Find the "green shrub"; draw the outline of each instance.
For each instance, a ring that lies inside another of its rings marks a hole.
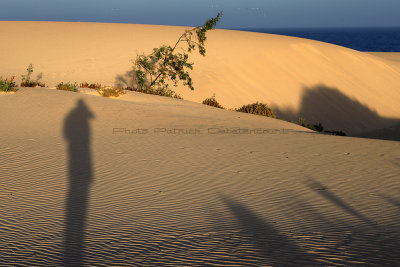
[[[319,124],[315,124],[313,125],[316,131],[322,132],[324,129],[324,128],[321,123],[317,123]]]
[[[225,108],[221,106],[215,98],[215,94],[213,94],[213,96],[204,100],[202,103],[203,104],[218,108],[224,109]]]
[[[242,106],[242,107],[235,109],[236,111],[241,112],[253,114],[258,115],[265,116],[273,118],[276,118],[276,116],[272,109],[267,106],[267,105],[262,103],[256,102],[256,103],[245,105]]]
[[[169,91],[169,82],[176,86],[182,81],[184,86],[188,86],[192,90],[194,90],[193,82],[189,71],[193,69],[194,63],[189,62],[189,53],[193,52],[197,48],[200,55],[205,56],[206,52],[205,45],[206,39],[206,34],[209,30],[213,30],[222,16],[222,12],[219,12],[216,17],[206,21],[204,25],[185,31],[178,39],[174,46],[163,45],[158,48],[154,48],[152,53],[147,55],[137,55],[136,59],[132,61],[134,68],[133,77],[136,82],[139,89],[148,92],[150,89],[152,93],[162,95],[168,94],[177,95]]]
[[[170,97],[179,99],[183,99],[182,98],[179,94],[174,93],[176,92],[168,88],[158,88],[156,89],[150,89],[149,92],[151,94],[162,96]]]
[[[22,87],[37,87],[35,86],[45,87],[45,84],[38,81],[32,81],[31,79],[31,75],[33,71],[33,66],[31,63],[26,70],[27,73],[26,74],[21,76],[22,81],[20,85]]]
[[[106,87],[104,88],[100,88],[96,89],[99,94],[104,97],[117,97],[126,93],[124,91],[122,88],[116,87]]]
[[[299,120],[299,124],[304,127],[308,128],[315,131],[322,132],[323,132],[324,127],[323,127],[321,123],[315,124],[310,124],[306,123],[304,118],[300,117]]]
[[[56,87],[57,90],[63,90],[75,92],[78,92],[78,86],[75,82],[74,84],[68,83],[64,83],[63,82],[59,83]]]
[[[22,75],[21,77],[22,81],[21,85],[22,87],[22,84],[29,84],[30,82],[31,75],[33,71],[33,66],[31,63],[26,70],[26,75]]]
[[[341,136],[347,136],[346,133],[345,133],[342,131],[324,131],[324,132],[332,135]]]
[[[156,89],[148,88],[134,88],[128,87],[124,89],[126,90],[133,91],[142,93],[156,95],[170,97],[179,99],[183,99],[181,96],[172,90],[168,88],[160,88]]]
[[[80,84],[80,88],[86,88],[95,89],[97,90],[102,88],[101,84],[97,83],[92,83],[90,84],[86,82]]]
[[[45,84],[40,82],[28,81],[30,82],[23,82],[19,85],[22,87],[37,87],[35,86],[45,87]]]
[[[0,77],[0,91],[7,92],[15,91],[15,88],[14,88],[16,85],[14,81],[13,81],[15,77],[13,76],[9,79],[2,79],[4,78]]]

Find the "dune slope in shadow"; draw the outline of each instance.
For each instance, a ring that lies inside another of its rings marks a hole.
[[[393,118],[386,118],[382,117],[374,110],[356,100],[345,95],[336,88],[331,87],[321,84],[310,87],[303,87],[303,92],[301,98],[300,106],[298,111],[288,108],[273,107],[279,117],[285,120],[297,122],[300,117],[305,118],[307,123],[313,124],[320,123],[324,126],[325,130],[332,131],[342,131],[351,136],[393,140],[400,140],[400,120]]]

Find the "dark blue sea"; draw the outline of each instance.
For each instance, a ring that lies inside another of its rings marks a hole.
[[[379,52],[400,52],[400,28],[327,28],[323,29],[237,29],[242,30],[256,32],[277,34],[298,37],[320,41],[334,44],[346,47],[360,51]]]

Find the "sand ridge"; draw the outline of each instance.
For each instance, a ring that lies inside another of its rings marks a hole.
[[[260,101],[274,107],[280,117],[287,120],[297,121],[299,117],[304,117],[311,123],[321,123],[329,130],[341,130],[351,135],[362,135],[399,124],[400,109],[397,101],[400,97],[400,66],[398,62],[381,57],[325,43],[298,38],[267,34],[224,30],[216,30],[209,33],[207,44],[207,56],[203,58],[195,53],[191,54],[195,69],[192,74],[196,88],[193,92],[181,86],[176,89],[184,98],[198,103],[215,93],[218,101],[227,108],[236,108],[242,105]],[[148,53],[155,47],[165,44],[173,44],[185,29],[184,27],[96,23],[42,22],[0,22],[0,34],[10,41],[1,44],[0,61],[9,63],[0,67],[0,72],[7,76],[16,75],[18,79],[31,62],[34,66],[34,74],[49,86],[54,86],[60,82],[97,82],[107,85],[131,86],[131,61],[137,54]]]
[[[369,54],[379,57],[381,57],[392,61],[396,61],[396,62],[400,61],[400,52],[369,52]]]

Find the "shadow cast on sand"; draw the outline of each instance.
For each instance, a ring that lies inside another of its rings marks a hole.
[[[69,183],[68,194],[66,204],[65,226],[64,239],[64,257],[63,266],[84,266],[84,256],[83,252],[84,246],[84,239],[90,186],[92,182],[93,178],[92,162],[90,141],[91,137],[89,121],[95,117],[83,100],[78,100],[76,107],[68,114],[64,121],[64,126],[63,131],[64,137],[68,145],[69,171],[68,169]]]
[[[398,200],[394,198],[384,195],[381,195],[381,197],[387,201],[387,202],[396,207],[400,209],[400,200]]]
[[[134,69],[126,71],[124,74],[118,75],[115,78],[114,86],[121,88],[136,88],[137,86],[133,77],[134,77]]]
[[[43,76],[43,74],[41,71],[36,77],[36,82],[38,82],[38,83],[42,80]]]
[[[243,204],[232,199],[224,196],[220,198],[227,207],[239,224],[240,231],[246,238],[252,242],[254,247],[259,251],[261,257],[266,261],[273,266],[290,266],[297,263],[306,262],[312,266],[318,265],[317,263],[312,255],[307,252],[297,245],[270,223],[259,216]]]
[[[355,209],[345,202],[330,190],[327,188],[321,183],[310,178],[306,184],[311,190],[312,190],[340,209],[341,209],[350,215],[358,219],[362,223],[363,223],[372,227],[375,227],[375,224]]]
[[[222,229],[233,222],[240,231],[236,235],[244,242],[249,242],[258,251],[259,257],[257,265],[280,266],[347,266],[355,264],[362,266],[394,266],[400,261],[400,247],[398,240],[400,234],[399,227],[381,226],[374,223],[338,196],[329,191],[322,183],[309,179],[305,184],[311,191],[321,196],[334,211],[317,206],[313,201],[303,200],[301,196],[294,192],[282,204],[279,213],[284,217],[276,217],[276,213],[269,219],[265,215],[261,216],[244,204],[225,196],[220,197],[222,203],[226,206],[232,217],[225,217],[217,220],[216,229]],[[283,225],[285,230],[281,230]]]
[[[400,119],[380,117],[376,112],[360,102],[345,95],[335,88],[321,84],[311,87],[304,87],[300,105],[299,112],[289,108],[272,107],[276,112],[278,117],[285,120],[297,122],[300,117],[306,118],[306,122],[314,124],[320,123],[324,126],[325,130],[334,131],[342,131],[351,136],[400,141]]]

